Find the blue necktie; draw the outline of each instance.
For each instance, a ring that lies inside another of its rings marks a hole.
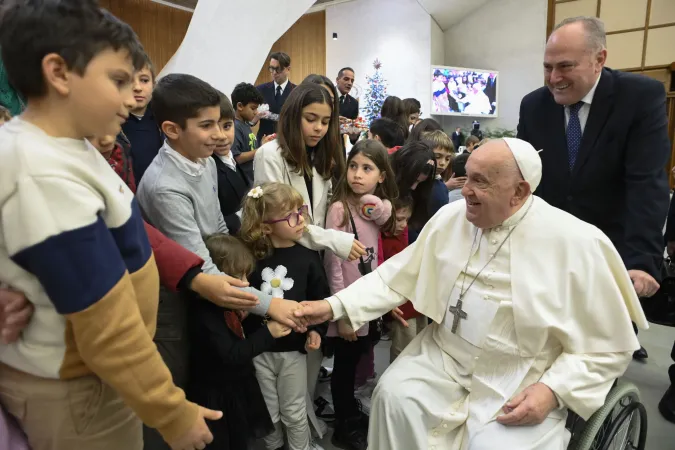
[[[579,102],[569,106],[569,110],[570,114],[566,132],[568,153],[568,157],[570,172],[573,169],[578,155],[582,138],[582,131],[578,113],[584,102]]]

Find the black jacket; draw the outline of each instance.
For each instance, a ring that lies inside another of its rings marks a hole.
[[[275,87],[274,82],[270,82],[257,86],[264,99],[264,102],[269,105],[269,111],[273,113],[279,114],[286,100],[296,85],[289,81],[280,98],[279,102],[276,101],[275,96]],[[261,119],[257,136],[259,147],[264,135],[270,136],[276,132],[277,122],[265,119]]]
[[[242,200],[251,188],[252,182],[248,177],[241,169],[237,163],[236,167],[236,171],[229,168],[222,162],[218,156],[214,154],[212,157],[216,163],[218,178],[218,194],[221,211],[223,215],[230,234],[234,235],[238,233],[242,222],[236,214],[242,207]]]
[[[670,147],[667,129],[666,97],[663,84],[641,75],[616,71],[604,68],[596,89],[574,169],[570,173],[566,137],[564,107],[556,103],[547,87],[543,87],[527,95],[521,102],[518,137],[531,143],[540,153],[543,166],[542,182],[535,193],[553,206],[560,208],[597,227],[609,237],[619,252],[627,268],[646,271],[658,280],[660,276],[659,266],[664,250],[662,231],[667,215],[669,200],[669,189],[665,167],[669,157]]]
[[[359,101],[350,95],[346,94],[344,100],[345,101],[341,101],[339,107],[339,112],[340,116],[345,117],[352,120],[357,118],[359,113]]]

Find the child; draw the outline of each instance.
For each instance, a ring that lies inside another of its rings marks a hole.
[[[451,140],[444,131],[439,130],[430,132],[423,133],[422,138],[431,144],[436,161],[436,169],[431,196],[430,212],[431,216],[435,215],[440,209],[448,203],[448,190],[444,180],[450,177],[447,173],[454,151],[454,146]]]
[[[9,122],[11,120],[11,116],[10,111],[6,108],[4,106],[0,105],[0,126],[4,125],[5,122]]]
[[[94,0],[31,1],[15,3],[4,9],[0,25],[0,48],[9,79],[28,102],[25,112],[0,129],[0,193],[1,215],[0,264],[7,269],[0,274],[0,281],[22,291],[36,305],[33,324],[27,327],[18,342],[0,346],[0,402],[21,424],[33,449],[142,449],[141,421],[157,429],[174,448],[201,447],[212,438],[204,419],[217,420],[223,415],[188,402],[183,392],[176,387],[151,338],[156,327],[159,285],[156,265],[133,194],[83,137],[116,135],[129,111],[125,105],[132,97],[130,84],[135,69],[142,65],[142,48],[131,28],[100,8]],[[30,404],[33,412],[25,415],[25,404]]]
[[[448,195],[449,203],[459,200],[463,200],[463,196],[461,192],[463,185],[466,180],[466,171],[465,166],[470,154],[469,152],[464,152],[454,157],[452,163],[452,177],[447,181],[456,180],[461,180],[462,186],[449,191]]]
[[[354,146],[347,159],[347,170],[336,187],[327,218],[327,227],[337,230],[355,233],[367,249],[367,254],[354,262],[341,261],[334,253],[326,252],[324,263],[329,279],[331,293],[335,294],[377,267],[378,255],[378,238],[381,226],[385,232],[394,232],[396,222],[391,214],[391,202],[398,194],[393,173],[388,161],[387,149],[376,140],[362,140]],[[369,350],[368,325],[354,331],[344,319],[329,325],[328,336],[333,337],[335,352],[334,370],[331,378],[331,387],[336,417],[336,427],[332,442],[338,447],[365,450],[367,445],[364,419],[354,396],[356,368],[362,354]]]
[[[480,140],[477,136],[471,135],[466,139],[465,143],[466,147],[466,152],[471,153],[476,147],[480,142]]]
[[[232,92],[232,103],[235,108],[235,136],[231,151],[234,158],[248,178],[252,182],[254,178],[253,169],[253,162],[257,149],[257,139],[249,124],[255,120],[257,116],[258,108],[264,101],[263,97],[256,87],[248,83],[238,83]],[[264,144],[275,138],[274,135],[268,136],[264,135],[261,142]]]
[[[211,258],[202,239],[203,235],[229,232],[220,208],[217,192],[218,179],[215,161],[211,157],[215,147],[225,139],[219,125],[221,114],[221,94],[207,83],[193,76],[184,74],[169,74],[159,81],[153,95],[154,114],[167,138],[166,142],[147,170],[138,187],[137,199],[147,221],[185,248],[197,254],[204,260],[203,271],[208,274],[222,274]],[[277,316],[276,305],[285,305],[278,301],[271,312],[272,297],[250,288],[244,289],[258,296],[261,304],[250,311],[262,315],[268,313],[283,323],[281,316]],[[284,312],[290,312],[294,304],[287,303]]]
[[[221,210],[229,232],[234,235],[238,233],[241,224],[240,217],[242,200],[251,187],[252,179],[246,175],[234,156],[231,148],[235,139],[235,112],[227,96],[221,93],[220,116],[219,126],[222,132],[221,137],[217,142],[212,156],[218,172],[218,196]]]
[[[275,297],[314,300],[321,300],[329,296],[330,292],[319,254],[297,244],[305,230],[305,215],[307,210],[301,195],[290,186],[279,183],[266,183],[251,190],[244,201],[240,236],[253,252],[257,260],[256,268],[249,278],[251,285]],[[275,428],[274,432],[263,439],[267,450],[275,450],[284,447],[284,439],[281,424],[285,426],[290,450],[306,450],[310,445],[310,432],[307,414],[307,372],[306,353],[318,350],[326,328],[325,324],[303,334],[294,332],[276,342],[273,348],[254,359],[256,374]],[[259,317],[249,316],[244,324],[247,334],[254,333],[263,326],[265,321]]]
[[[256,154],[254,162],[255,186],[267,182],[279,182],[291,185],[302,195],[304,203],[308,206],[308,233],[304,234],[300,242],[305,246],[317,251],[330,250],[343,259],[355,259],[365,254],[365,249],[351,234],[324,229],[325,218],[332,185],[331,180],[333,167],[342,156],[338,128],[339,118],[334,116],[334,103],[325,87],[312,83],[302,83],[293,90],[284,104],[277,129],[277,139],[262,146]]]
[[[148,56],[144,55],[144,66],[134,74],[133,87],[133,93],[136,104],[131,110],[128,119],[122,126],[123,130],[131,145],[132,153],[133,170],[136,182],[139,183],[147,169],[163,144],[164,138],[155,118],[150,103],[155,82],[155,73],[151,62]]]
[[[203,299],[190,302],[189,332],[191,337],[190,363],[192,374],[187,392],[190,399],[223,411],[223,420],[208,423],[215,439],[206,449],[231,450],[247,449],[253,440],[266,436],[274,430],[261,390],[255,375],[254,358],[263,353],[271,350],[279,340],[290,333],[291,329],[272,320],[252,333],[244,334],[241,321],[243,314],[224,309]],[[237,238],[223,234],[216,234],[206,238],[205,243],[213,260],[222,271],[244,280],[255,268],[255,259],[244,243]]]
[[[381,111],[381,117],[390,119],[400,124],[404,131],[404,136],[407,140],[409,133],[409,119],[404,107],[401,98],[394,96],[388,96],[383,103]]]
[[[433,131],[438,130],[442,130],[441,126],[436,120],[429,118],[422,120],[416,124],[413,128],[407,141],[408,142],[415,142],[421,140],[421,135],[425,132]]]
[[[407,98],[402,100],[402,106],[404,111],[407,115],[409,122],[409,129],[411,129],[420,121],[421,105],[417,99],[413,98]]]
[[[136,193],[136,184],[131,162],[130,144],[123,132],[116,137],[109,135],[99,138],[90,138],[88,139],[93,146],[98,149],[101,154],[113,170],[118,174],[133,193]]]
[[[407,321],[408,327],[403,326],[398,320],[392,320],[388,322],[390,329],[391,342],[390,353],[390,363],[392,363],[396,358],[418,333],[419,334],[427,324],[427,318],[415,310],[411,302],[408,301],[398,309],[403,313],[401,317]],[[407,196],[397,199],[394,203],[396,221],[396,230],[392,233],[382,233],[382,260],[385,261],[404,250],[408,245],[408,223],[413,211],[413,201],[411,197]],[[392,311],[392,315],[397,314]]]
[[[391,156],[391,165],[396,177],[396,183],[401,196],[409,196],[413,198],[414,205],[412,214],[409,223],[409,244],[414,243],[420,232],[431,216],[431,195],[436,169],[436,162],[434,154],[428,143],[424,141],[409,142]]]
[[[394,152],[404,145],[405,142],[404,131],[400,124],[388,118],[381,118],[373,121],[368,132],[368,139],[372,139],[380,141],[388,150],[390,154]]]

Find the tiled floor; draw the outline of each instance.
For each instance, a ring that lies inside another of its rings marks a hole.
[[[669,358],[675,336],[675,328],[669,328],[653,325],[649,330],[640,332],[640,341],[650,354],[646,363],[632,362],[624,377],[633,382],[640,390],[642,400],[646,407],[648,415],[648,429],[647,450],[675,450],[675,425],[666,421],[657,410],[657,405],[669,383],[667,373],[668,366],[673,362]],[[389,354],[389,342],[383,341],[376,348],[376,372],[381,373],[388,367]],[[329,434],[320,441],[325,450],[337,449],[330,442],[330,430]],[[330,398],[330,389],[328,383],[323,383],[318,386],[320,394]],[[326,361],[325,365],[330,365],[331,361]]]

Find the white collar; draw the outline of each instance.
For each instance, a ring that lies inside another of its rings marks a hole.
[[[530,195],[517,212],[505,220],[501,225],[502,228],[509,228],[519,223],[524,216],[530,208],[530,206],[533,201],[533,195]]]
[[[195,163],[173,149],[167,141],[165,141],[162,149],[169,158],[175,163],[179,170],[188,175],[198,177],[202,175],[206,169],[207,163],[206,158],[201,158]]]
[[[276,81],[274,82],[275,92],[276,94],[276,90],[278,86],[280,86],[282,94],[283,94],[289,81],[288,77],[285,82],[282,84],[281,85],[277,84]]]
[[[601,72],[598,76],[596,81],[594,85],[591,89],[581,100],[584,104],[586,104],[591,105],[596,90],[602,75],[602,70]]]
[[[225,165],[231,169],[236,171],[236,163],[233,156],[231,151],[226,154],[228,155],[223,155],[215,154]]]

